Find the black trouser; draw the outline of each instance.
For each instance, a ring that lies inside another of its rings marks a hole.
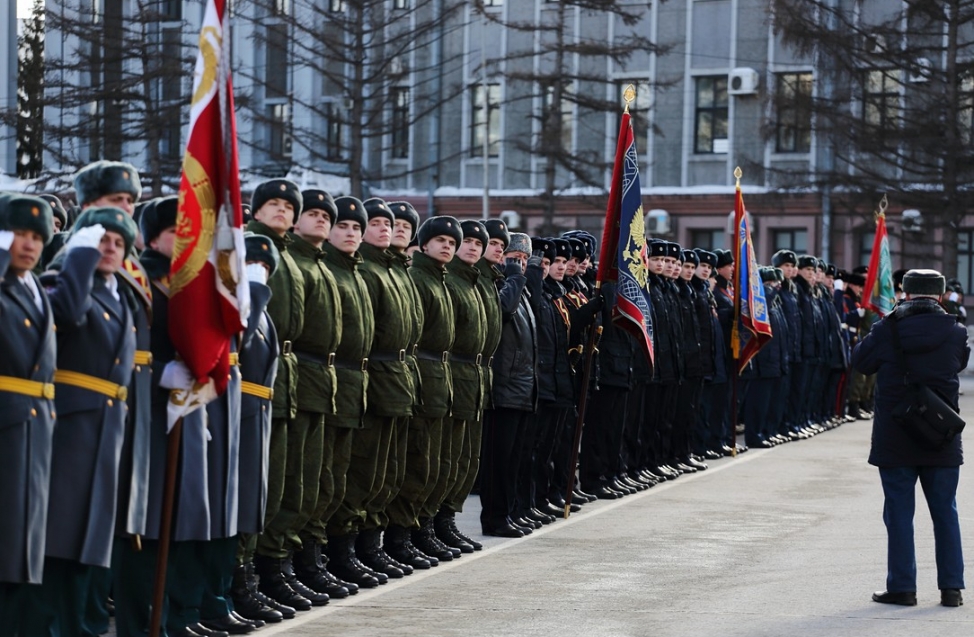
[[[755,446],[769,438],[770,423],[769,418],[777,378],[770,377],[768,378],[754,378],[749,380],[744,405],[745,443],[749,446]]]
[[[652,382],[646,385],[643,396],[642,425],[640,431],[640,438],[642,445],[642,456],[641,467],[650,468],[660,464],[659,437],[658,433],[661,414],[660,406],[662,385],[657,382]]]
[[[677,394],[671,439],[671,459],[680,460],[687,458],[691,452],[691,434],[699,408],[702,385],[702,378],[690,378],[682,380]]]
[[[534,506],[535,498],[534,480],[535,474],[535,450],[544,436],[543,429],[543,420],[536,414],[531,414],[530,418],[526,419],[523,434],[519,442],[520,447],[519,458],[515,488],[515,517],[522,517]]]
[[[676,411],[680,388],[680,381],[675,380],[661,384],[658,399],[659,420],[657,429],[658,437],[657,449],[659,461],[665,464],[673,460],[673,434]]]
[[[644,461],[644,448],[645,444],[642,438],[643,430],[643,423],[646,417],[645,410],[645,399],[648,383],[642,382],[636,382],[627,394],[627,404],[625,420],[622,435],[622,446],[620,455],[621,471],[632,472],[645,468]]]
[[[539,405],[538,422],[539,432],[534,449],[531,469],[532,483],[531,500],[532,507],[543,503],[555,482],[555,476],[559,473],[563,474],[567,472],[571,457],[570,452],[567,458],[556,457],[557,442],[563,435],[569,407],[558,407],[551,403],[543,402]],[[564,479],[558,482],[564,483]]]
[[[554,433],[554,447],[552,457],[553,466],[549,488],[545,495],[550,499],[555,499],[559,496],[564,497],[568,487],[568,476],[578,468],[570,466],[574,450],[574,440],[578,417],[577,410],[573,407],[567,409],[560,426]]]
[[[591,488],[595,489],[602,480],[614,477],[620,469],[619,459],[622,443],[622,432],[625,425],[628,391],[623,388],[607,386],[593,392],[589,400],[582,444],[582,454],[580,458],[580,473],[583,489]]]
[[[503,408],[484,411],[480,474],[481,523],[486,530],[503,525],[515,509],[517,469],[520,461],[521,440],[530,412],[512,409]]]

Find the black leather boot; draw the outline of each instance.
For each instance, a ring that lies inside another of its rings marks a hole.
[[[329,560],[327,569],[342,580],[353,583],[363,588],[374,588],[379,586],[379,580],[368,572],[362,564],[354,557],[354,535],[345,535],[341,536],[329,536],[328,543],[326,549]]]
[[[420,518],[420,529],[414,529],[411,534],[411,539],[414,546],[425,554],[435,557],[440,561],[450,561],[454,559],[455,555],[451,549],[437,540],[433,528],[433,520],[430,518]]]
[[[472,546],[475,551],[479,551],[483,549],[483,545],[467,536],[458,530],[456,523],[455,515],[450,518],[450,527],[453,534],[459,538]]]
[[[396,525],[391,525],[385,530],[383,547],[384,551],[394,559],[403,564],[419,570],[425,570],[430,569],[432,565],[426,556],[421,556],[411,551],[410,534],[409,530],[404,527]]]
[[[383,559],[388,560],[388,562],[403,572],[405,576],[411,575],[414,571],[413,567],[407,564],[401,562],[393,558],[385,549],[382,540],[382,536],[386,530],[383,529],[378,529],[379,536],[377,540],[379,552],[384,556]]]
[[[459,550],[463,553],[473,553],[475,549],[472,545],[455,533],[455,525],[453,524],[455,516],[454,512],[440,511],[434,519],[434,531],[436,538],[448,547]]]
[[[383,573],[388,577],[398,579],[404,577],[405,573],[393,564],[386,553],[381,550],[380,543],[380,531],[375,529],[361,531],[357,537],[355,552],[360,562],[373,571]]]
[[[259,577],[258,590],[269,598],[280,604],[290,607],[296,610],[309,610],[313,607],[311,601],[296,592],[288,585],[283,572],[285,560],[268,557],[257,554],[254,559],[255,570]]]
[[[257,599],[253,594],[257,582],[252,576],[253,564],[237,565],[234,571],[231,583],[230,593],[234,608],[236,613],[249,620],[270,623],[277,623],[283,621],[283,615],[278,611],[266,606]]]
[[[329,598],[327,594],[318,592],[304,585],[297,577],[294,571],[291,557],[290,556],[283,561],[282,570],[286,582],[296,593],[309,600],[313,606],[322,606],[327,605]]]
[[[295,574],[300,582],[312,590],[327,595],[332,599],[342,599],[348,597],[350,593],[340,582],[325,570],[321,557],[321,546],[311,537],[302,537],[302,549],[294,553],[293,566]]]

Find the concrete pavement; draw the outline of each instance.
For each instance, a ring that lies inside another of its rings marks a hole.
[[[774,636],[968,636],[974,633],[974,591],[963,608],[939,607],[931,523],[920,496],[916,526],[919,606],[908,608],[871,603],[870,592],[885,588],[885,531],[882,521],[882,494],[877,471],[866,463],[871,424],[860,420],[808,440],[717,461],[707,470],[619,500],[592,503],[566,521],[559,521],[521,540],[486,538],[484,551],[302,614],[293,620],[259,630],[255,635],[341,635],[345,637],[557,636],[612,637]],[[974,483],[963,469],[957,498],[967,555],[974,554]],[[457,522],[465,532],[479,539],[479,502],[473,497]],[[962,414],[974,414],[974,378],[963,379]]]

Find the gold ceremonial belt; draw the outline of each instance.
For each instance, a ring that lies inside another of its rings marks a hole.
[[[55,384],[62,384],[77,387],[105,395],[123,401],[127,399],[128,393],[128,388],[120,385],[85,374],[68,370],[56,370],[54,377]]]
[[[230,366],[239,366],[239,354],[235,352],[231,352],[229,355],[229,362]]]
[[[268,400],[273,400],[273,388],[264,386],[248,381],[241,381],[241,392],[250,395],[263,399]]]
[[[137,350],[134,357],[134,361],[133,361],[135,365],[149,365],[152,363],[153,359],[152,353],[148,351]]]
[[[41,398],[53,400],[55,396],[55,386],[51,383],[46,383],[19,378],[6,376],[0,376],[0,391],[24,395],[35,398]]]

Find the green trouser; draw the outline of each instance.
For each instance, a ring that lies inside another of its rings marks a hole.
[[[317,501],[323,449],[322,442],[324,415],[317,413],[299,410],[296,418],[288,423],[285,448],[285,469],[282,493],[278,510],[272,518],[266,516],[267,523],[258,540],[257,552],[264,556],[277,559],[287,558],[288,549],[301,547],[299,533],[311,518]],[[271,467],[275,462],[274,433],[272,429],[271,454]]]
[[[454,487],[443,502],[443,507],[453,513],[461,512],[466,499],[473,487],[479,470],[482,433],[482,421],[465,421],[464,434],[459,461],[458,477]]]
[[[170,546],[169,561],[167,572],[166,590],[169,603],[169,611],[165,626],[169,632],[180,634],[184,628],[200,621],[200,610],[205,590],[206,541],[193,541],[173,541]]]
[[[453,437],[452,425],[449,429],[447,423],[452,423],[452,419],[448,418],[431,419],[430,432],[430,468],[429,485],[424,491],[424,496],[419,508],[419,518],[433,518],[438,511],[441,503],[447,492],[451,482],[452,469],[451,462],[451,452]]]
[[[461,464],[466,436],[466,421],[461,419],[444,418],[441,441],[440,472],[437,486],[424,508],[424,517],[432,517],[437,514],[450,496],[458,489],[461,478],[467,478]]]
[[[399,491],[387,509],[389,524],[410,528],[418,528],[420,511],[429,487],[435,479],[435,475],[431,475],[433,466],[431,455],[433,447],[430,430],[432,424],[440,420],[413,416],[408,422],[407,431],[404,476]],[[439,454],[439,438],[434,446]],[[440,468],[437,459],[436,470]]]
[[[23,636],[89,637],[97,634],[86,622],[86,608],[90,592],[92,575],[97,571],[106,571],[107,569],[82,564],[76,561],[45,557],[43,584],[25,587],[22,597],[21,632]]]
[[[283,550],[284,542],[284,532],[280,531],[279,527],[270,528],[271,523],[278,517],[281,509],[286,476],[289,420],[273,418],[272,421],[268,460],[267,499],[264,520],[265,530],[257,537],[257,548],[265,541],[272,551],[272,555],[278,555]],[[263,537],[269,533],[268,537]]]
[[[393,418],[365,414],[363,418],[363,428],[355,430],[352,440],[351,461],[347,471],[346,488],[344,497],[339,507],[327,522],[327,531],[329,536],[339,536],[356,534],[363,528],[367,515],[367,507],[380,495],[385,479],[385,474],[388,460]]]
[[[142,538],[140,551],[136,551],[129,538],[116,538],[113,545],[112,566],[112,583],[114,592],[115,618],[115,628],[117,637],[140,637],[147,634],[151,616],[151,608],[159,541]],[[162,612],[161,626],[165,627],[168,613],[168,601],[166,597]],[[169,563],[173,562],[170,554]]]
[[[362,530],[383,529],[389,525],[389,519],[387,509],[398,494],[405,476],[408,428],[408,418],[404,417],[391,418],[388,458],[385,470],[385,476],[379,493],[366,508],[366,519]]]
[[[236,564],[242,565],[253,561],[253,558],[257,548],[258,534],[239,534],[236,552]]]
[[[853,369],[850,373],[849,389],[848,394],[848,401],[851,403],[857,403],[865,401],[866,381],[866,377],[861,373]]]
[[[352,455],[352,443],[355,430],[350,428],[331,426],[326,423],[324,431],[323,460],[319,476],[319,490],[314,512],[301,535],[322,544],[327,544],[327,523],[341,505],[346,489],[346,478]]]
[[[240,540],[236,537],[214,539],[206,543],[203,568],[204,574],[204,592],[200,608],[201,619],[217,619],[228,616],[233,609],[228,599],[235,565],[235,556]]]

